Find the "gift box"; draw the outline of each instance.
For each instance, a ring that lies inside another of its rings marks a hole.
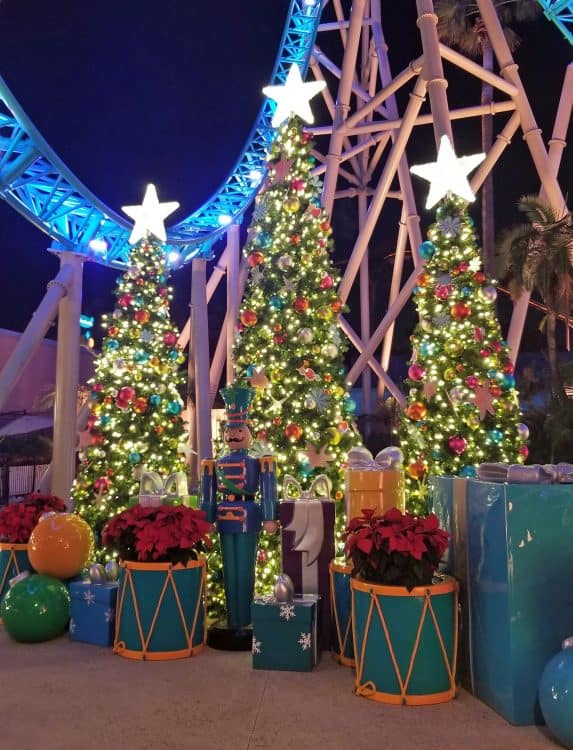
[[[117,582],[102,584],[93,584],[88,581],[71,582],[69,587],[70,591],[71,603],[69,631],[70,639],[102,646],[113,646],[115,625],[115,614],[118,586]]]
[[[571,634],[573,619],[573,587],[566,585],[573,570],[573,546],[570,539],[570,528],[573,521],[573,487],[564,484],[500,483],[447,478],[432,478],[430,485],[432,504],[444,527],[452,533],[452,551],[448,567],[460,579],[462,592],[462,611],[466,619],[465,628],[462,620],[462,663],[466,665],[466,682],[475,695],[514,724],[526,725],[543,722],[537,699],[537,689],[544,666],[559,649],[564,638]]]
[[[182,504],[190,507],[192,504],[192,497],[189,493],[187,478],[185,472],[175,472],[171,474],[164,480],[157,472],[149,471],[143,471],[141,475],[139,497],[131,501],[130,505],[138,503],[144,507],[150,507],[154,508],[159,507],[163,504],[168,504],[175,505]]]
[[[290,576],[293,582],[295,596],[310,595],[320,597],[318,607],[318,636],[319,648],[330,650],[332,642],[332,625],[330,605],[330,592],[329,565],[335,554],[334,530],[335,522],[335,502],[328,496],[330,489],[330,482],[324,474],[315,479],[308,491],[302,490],[298,482],[286,474],[283,483],[284,500],[279,503],[278,515],[281,526],[281,553],[282,571]]]
[[[379,452],[375,458],[365,447],[358,447],[351,450],[348,457],[348,466],[346,476],[346,513],[348,519],[361,515],[362,508],[371,508],[382,514],[394,506],[405,512],[405,480],[402,465],[402,455],[399,448],[389,447]]]
[[[257,597],[251,605],[253,634],[252,655],[252,665],[254,669],[282,670],[287,671],[312,671],[318,660],[317,625],[318,597],[314,596],[297,597],[291,602],[277,602],[271,597]]]

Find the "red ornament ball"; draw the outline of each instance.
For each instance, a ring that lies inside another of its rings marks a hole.
[[[320,281],[320,288],[325,290],[330,289],[334,286],[334,282],[333,278],[329,275],[325,275]]]
[[[291,180],[291,188],[294,190],[299,191],[303,191],[305,187],[306,184],[304,180],[300,178],[296,178],[296,179]]]
[[[408,377],[412,380],[417,381],[421,381],[425,377],[426,373],[425,369],[421,365],[417,363],[413,363],[408,370]]]
[[[131,304],[132,300],[132,296],[129,294],[123,294],[125,295],[121,295],[118,299],[118,304],[123,307],[127,307]]]
[[[471,310],[470,306],[462,302],[458,302],[450,308],[450,313],[452,317],[456,320],[462,320],[467,317],[471,314]]]
[[[263,264],[265,259],[263,253],[256,251],[252,251],[247,257],[247,262],[249,267],[253,268],[262,264]]]
[[[327,221],[323,221],[320,225],[321,230],[328,234],[330,234],[332,230],[332,229],[329,222]]]
[[[484,348],[480,350],[480,356],[483,358],[489,357],[491,354],[492,353],[490,349],[488,348]]]
[[[422,479],[427,470],[425,464],[420,461],[416,461],[409,465],[407,469],[409,476],[414,479]]]
[[[243,311],[240,316],[240,320],[243,325],[248,327],[252,327],[256,324],[258,319],[255,311],[249,309]]]
[[[502,391],[499,385],[495,382],[494,382],[490,385],[489,390],[490,394],[494,397],[498,397],[501,395]]]
[[[454,454],[459,455],[463,454],[467,447],[467,442],[465,438],[458,435],[456,435],[449,438],[448,443],[449,448]]]
[[[261,549],[257,551],[257,562],[260,566],[261,565],[265,564],[267,560],[267,554],[265,550]]]
[[[526,460],[529,454],[529,448],[525,445],[523,445],[518,448],[518,453],[523,456]]]
[[[125,386],[120,389],[117,397],[117,401],[122,401],[128,403],[132,402],[136,396],[136,392],[134,388],[129,386]]]
[[[482,284],[486,282],[486,276],[483,272],[479,271],[474,274],[474,280],[478,283]]]
[[[134,318],[138,323],[143,324],[147,324],[150,319],[150,313],[146,310],[137,310],[134,314]]]
[[[416,401],[406,408],[405,412],[408,417],[414,421],[418,421],[422,420],[426,417],[427,413],[427,409],[426,405],[422,402]]]
[[[295,234],[290,237],[289,241],[291,245],[296,245],[300,244],[301,240],[301,236],[297,234]]]
[[[134,411],[137,413],[143,413],[147,410],[148,406],[148,399],[144,397],[138,397],[134,402]]]
[[[285,436],[289,439],[295,440],[299,440],[303,434],[303,430],[298,424],[294,423],[290,423],[285,427],[284,432]]]
[[[178,338],[177,336],[174,332],[170,331],[165,333],[163,337],[163,341],[166,346],[173,347],[176,345]]]
[[[103,384],[99,383],[97,383],[93,385],[92,390],[95,392],[101,392],[105,389],[104,388]]]
[[[320,207],[313,205],[310,209],[310,213],[312,217],[317,218],[321,215],[322,211]]]
[[[514,373],[514,364],[510,361],[508,360],[503,366],[502,371],[503,369],[503,373],[511,375]]]
[[[296,311],[300,313],[304,312],[310,308],[310,304],[308,299],[304,297],[297,297],[293,303],[293,307]]]
[[[336,299],[330,305],[332,312],[337,313],[341,312],[342,306],[342,302],[340,299]]]
[[[465,261],[458,263],[457,271],[460,273],[465,273],[469,268],[469,263]]]
[[[422,273],[417,276],[416,282],[417,281],[418,286],[425,287],[428,283],[429,279],[429,275],[426,273]]]
[[[119,329],[117,326],[110,326],[108,330],[108,334],[110,337],[114,337],[118,335]]]
[[[274,343],[279,344],[279,345],[285,343],[286,339],[286,335],[278,333],[280,334],[274,334],[273,339]]]
[[[493,341],[490,345],[493,351],[497,352],[495,353],[499,353],[501,352],[503,347],[502,346],[501,342],[497,341]]]

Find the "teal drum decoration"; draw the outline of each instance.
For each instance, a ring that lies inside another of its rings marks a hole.
[[[189,560],[186,565],[180,564],[121,561],[114,645],[114,652],[126,658],[144,660],[164,660],[184,658],[195,655],[203,649],[205,641],[205,609],[206,569],[205,558]]]
[[[331,611],[333,626],[333,637],[332,652],[334,657],[341,665],[353,667],[355,663],[352,634],[350,576],[353,567],[342,561],[333,560],[330,564],[330,593]]]
[[[563,643],[563,650],[552,658],[545,667],[540,680],[539,689],[539,701],[542,713],[548,728],[557,739],[561,743],[569,750],[573,750],[573,638],[568,638]]]
[[[447,577],[442,582],[413,588],[410,592],[405,586],[384,585],[351,578],[352,621],[355,661],[355,694],[375,701],[391,704],[424,705],[446,702],[454,698],[456,693],[455,681],[458,625],[458,585],[455,579]]]
[[[9,588],[9,581],[24,571],[34,572],[28,557],[28,543],[6,543],[0,542],[0,601]]]

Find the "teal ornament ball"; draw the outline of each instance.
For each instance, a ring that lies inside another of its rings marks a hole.
[[[501,379],[500,385],[503,390],[509,390],[515,387],[515,377],[510,374],[504,374]]]
[[[489,379],[496,379],[501,375],[498,371],[494,369],[489,369],[486,374]]]
[[[107,341],[105,345],[107,350],[112,351],[116,351],[119,347],[119,343],[116,339],[112,339]]]
[[[434,243],[430,241],[425,241],[420,245],[418,250],[420,256],[423,260],[427,260],[431,259],[434,254],[436,250]]]
[[[356,401],[354,399],[350,398],[345,398],[343,404],[344,402],[344,408],[347,413],[351,414],[355,412],[357,407]]]
[[[538,693],[540,708],[548,728],[555,737],[569,750],[573,750],[573,639],[567,638],[563,645],[563,650],[551,659],[546,666],[541,676]]]
[[[440,459],[442,457],[442,453],[440,450],[436,449],[432,451],[432,458],[436,460]]]
[[[269,305],[273,310],[277,311],[281,310],[284,305],[284,301],[280,296],[276,295],[272,295],[269,299]]]
[[[144,300],[143,296],[139,295],[134,298],[133,303],[134,307],[142,307],[144,304]]]
[[[461,290],[462,297],[467,298],[471,297],[472,296],[473,290],[469,287],[463,287]]]
[[[272,235],[267,232],[261,232],[257,237],[257,243],[260,247],[265,248],[269,248],[272,244]]]
[[[8,590],[2,602],[0,613],[5,629],[14,640],[22,642],[42,642],[58,636],[65,630],[70,615],[70,598],[68,590],[64,583],[54,578],[43,575],[32,575],[16,584]]]
[[[500,430],[496,429],[492,429],[488,434],[493,443],[497,443],[501,442],[503,438],[503,434]]]
[[[141,459],[141,454],[137,452],[131,452],[129,455],[129,459],[132,464],[136,464],[140,463]]]
[[[169,357],[172,361],[176,361],[179,357],[179,350],[175,349],[171,349],[173,350],[170,350],[168,355]]]
[[[135,357],[136,362],[144,362],[148,360],[150,355],[146,352],[141,350],[136,352]]]
[[[255,369],[254,365],[248,365],[246,369],[246,377],[249,378],[253,377],[253,376],[255,373]]]
[[[466,478],[477,478],[477,471],[474,465],[467,465],[462,468],[460,472],[460,476]]]
[[[181,405],[178,401],[172,401],[167,404],[167,412],[172,415],[178,415],[181,411],[182,408]]]
[[[109,415],[108,415],[105,414],[100,416],[100,421],[102,425],[106,425],[109,423],[110,419]]]
[[[149,398],[149,403],[154,407],[158,407],[161,402],[161,396],[157,394],[152,394]]]

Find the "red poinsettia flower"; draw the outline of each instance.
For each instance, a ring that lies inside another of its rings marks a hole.
[[[406,586],[409,590],[416,586],[430,584],[442,557],[448,546],[450,535],[439,527],[438,518],[433,513],[424,518],[408,513],[403,513],[397,508],[392,508],[383,515],[377,514],[373,509],[364,509],[361,516],[350,519],[346,532],[346,556],[353,561],[353,575],[377,583]]]
[[[27,544],[31,534],[43,514],[50,512],[63,512],[67,510],[65,502],[60,498],[56,496],[38,493],[32,493],[22,498],[8,504],[0,510],[0,542],[6,542],[14,544]]]

